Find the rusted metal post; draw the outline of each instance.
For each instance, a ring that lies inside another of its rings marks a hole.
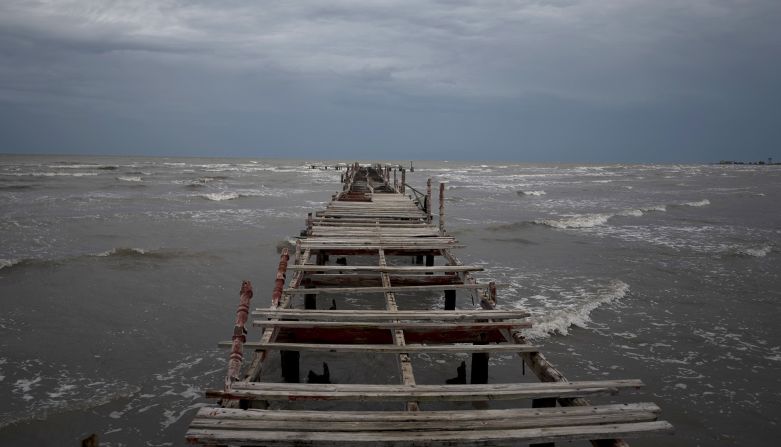
[[[431,203],[432,199],[432,189],[431,185],[432,181],[431,178],[428,178],[427,183],[426,205],[427,219],[427,223],[432,223],[432,207]]]
[[[246,332],[245,325],[248,318],[250,301],[253,295],[252,285],[250,281],[243,281],[240,292],[240,302],[236,314],[236,320],[233,333],[231,353],[229,357],[227,374],[225,380],[225,389],[229,390],[233,382],[239,379],[240,370],[243,360],[243,345],[246,341]]]
[[[444,225],[445,219],[444,196],[445,184],[440,182],[439,187],[439,231],[440,235],[445,235],[445,229]]]
[[[405,169],[402,169],[401,172],[401,193],[404,194],[405,194],[406,173]]]

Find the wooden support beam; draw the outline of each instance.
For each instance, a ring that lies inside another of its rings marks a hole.
[[[416,382],[414,376],[411,359],[408,352],[400,352],[398,358],[403,385],[415,385]],[[406,337],[404,331],[400,328],[392,328],[391,332],[395,346],[401,348],[407,345]],[[398,309],[394,291],[385,292],[386,308],[389,313],[397,313]],[[407,411],[415,412],[420,410],[419,403],[415,400],[409,400],[406,404]],[[391,288],[390,278],[387,272],[381,272],[383,288]],[[387,267],[387,264],[384,251],[381,248],[378,252],[380,267]],[[393,321],[398,323],[398,320]]]

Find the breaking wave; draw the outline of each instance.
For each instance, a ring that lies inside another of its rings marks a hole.
[[[0,259],[0,270],[7,268],[10,268],[16,265],[18,265],[25,261],[14,259]]]
[[[538,219],[532,222],[537,224],[544,225],[554,228],[565,229],[590,228],[599,225],[605,224],[610,218],[615,216],[615,214],[586,214],[584,215],[575,215],[559,219]]]
[[[221,201],[237,199],[242,196],[235,192],[220,192],[218,193],[210,193],[201,195],[200,197],[213,201]]]
[[[143,179],[139,176],[119,176],[115,178],[120,181],[135,182],[141,182],[142,180]]]
[[[758,247],[738,247],[734,248],[732,252],[736,255],[740,256],[759,257],[764,257],[772,252],[772,247],[768,245],[756,248]]]
[[[633,209],[628,209],[616,212],[610,213],[574,214],[557,218],[539,219],[529,222],[525,222],[501,225],[492,227],[493,230],[511,230],[520,229],[531,224],[543,225],[559,229],[573,229],[590,228],[605,224],[612,218],[617,216],[630,217],[640,217],[648,213],[655,212],[667,212],[667,205],[657,205]]]
[[[180,250],[168,249],[160,249],[152,250],[137,248],[130,248],[120,247],[92,255],[90,256],[95,257],[128,258],[159,259],[157,260],[171,259],[186,256],[198,256],[198,254],[194,253],[189,254]]]
[[[595,293],[585,295],[581,301],[563,309],[547,312],[543,315],[532,319],[532,327],[524,331],[525,335],[532,339],[545,338],[555,334],[568,335],[571,326],[586,327],[590,319],[590,314],[596,309],[603,305],[624,298],[630,290],[630,286],[622,281],[614,279],[607,288],[599,290]]]
[[[692,202],[687,202],[680,205],[682,206],[697,207],[701,207],[705,206],[710,205],[711,202],[707,199],[703,199],[703,200]]]

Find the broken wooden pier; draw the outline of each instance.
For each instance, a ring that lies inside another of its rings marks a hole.
[[[654,403],[592,403],[589,401],[644,386],[640,379],[569,381],[539,351],[525,339],[523,329],[530,327],[528,311],[496,309],[498,287],[493,283],[479,283],[473,273],[484,269],[478,265],[464,265],[452,252],[459,243],[445,231],[444,184],[438,184],[438,216],[433,213],[432,184],[429,178],[425,192],[407,186],[406,171],[395,166],[347,164],[341,171],[343,190],[334,195],[325,209],[309,215],[292,257],[286,248],[282,253],[270,299],[250,313],[251,283],[243,282],[232,340],[219,344],[231,350],[224,387],[206,391],[207,397],[220,399],[218,405],[199,409],[186,435],[187,442],[204,445],[326,446],[326,445],[440,446],[553,445],[556,441],[590,441],[592,445],[627,445],[623,439],[649,434],[671,433],[673,426],[657,419],[660,411]],[[519,355],[518,368],[532,371],[538,382],[489,383],[489,356],[501,353]],[[416,356],[434,356],[459,376],[438,383],[423,383],[414,368]],[[309,383],[301,383],[300,360],[330,356],[331,372],[350,368],[349,374],[330,373],[326,364],[322,375],[310,371]],[[406,308],[402,303],[428,302],[427,308]],[[248,339],[246,325],[256,328]],[[371,363],[390,355],[391,361]],[[334,356],[346,359],[336,366]],[[362,356],[364,364],[348,356]],[[282,370],[271,377],[267,370]],[[244,351],[251,353],[245,364]]]

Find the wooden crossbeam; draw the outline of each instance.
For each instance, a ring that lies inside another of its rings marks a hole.
[[[385,321],[390,320],[428,320],[451,321],[500,320],[525,318],[531,316],[527,310],[457,310],[452,311],[430,310],[411,310],[392,312],[381,310],[310,310],[288,309],[275,309],[259,308],[252,311],[252,316],[272,318],[292,318],[312,320],[368,321],[375,320]]]
[[[288,270],[321,271],[324,272],[376,272],[399,273],[415,273],[438,272],[452,272],[481,271],[485,270],[482,266],[472,265],[446,266],[392,266],[360,265],[347,266],[333,265],[323,266],[311,265],[296,265],[288,267]]]
[[[620,380],[544,383],[457,385],[386,385],[320,384],[242,383],[236,384],[230,391],[218,390],[208,390],[205,396],[232,399],[267,400],[336,400],[369,401],[482,401],[551,398],[614,394],[620,389],[636,389],[645,385],[639,379]]]
[[[197,443],[220,445],[226,444],[259,445],[278,447],[324,446],[328,445],[401,447],[420,446],[440,447],[458,445],[463,447],[514,446],[520,443],[529,443],[634,437],[645,434],[662,433],[671,433],[673,429],[672,425],[665,421],[635,423],[519,429],[513,430],[473,430],[427,431],[381,432],[303,432],[202,429],[192,429],[187,432],[188,441]]]
[[[536,426],[578,425],[578,422],[587,423],[599,423],[600,418],[616,415],[626,420],[636,420],[633,416],[650,415],[657,415],[662,411],[655,403],[630,403],[580,407],[533,408],[512,408],[497,410],[460,410],[413,412],[399,411],[341,411],[333,410],[323,411],[301,410],[230,409],[215,407],[203,407],[198,410],[193,426],[207,427],[215,423],[224,424],[230,421],[246,421],[250,424],[267,422],[280,427],[290,424],[290,429],[305,431],[403,431],[415,429],[434,429],[439,426],[443,430],[453,429],[453,423],[457,421],[459,429],[530,428]],[[310,422],[323,425],[306,425]],[[579,421],[575,418],[588,418]]]
[[[539,346],[515,344],[488,344],[484,345],[464,344],[433,344],[429,345],[411,344],[400,346],[389,344],[328,344],[298,343],[246,342],[244,345],[245,349],[266,350],[286,350],[339,352],[370,353],[451,353],[499,352],[507,353],[534,352],[539,350]],[[219,347],[231,348],[232,341],[223,341],[218,344]]]
[[[445,331],[449,330],[468,331],[475,331],[475,332],[501,329],[526,328],[531,327],[531,323],[527,322],[497,322],[475,323],[441,323],[419,322],[384,322],[354,321],[350,322],[332,321],[284,321],[262,320],[254,320],[252,324],[256,327],[268,327],[291,328],[299,329],[306,328],[332,328],[365,329],[438,330]]]
[[[321,288],[293,288],[285,289],[285,293],[294,294],[315,294],[338,293],[380,293],[393,292],[397,293],[425,291],[440,291],[447,290],[468,289],[472,290],[477,289],[488,289],[488,284],[445,284],[441,285],[402,286],[378,287],[343,287]]]

